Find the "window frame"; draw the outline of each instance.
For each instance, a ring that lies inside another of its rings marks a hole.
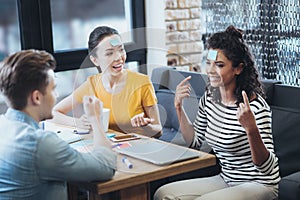
[[[88,52],[87,48],[77,49],[72,49],[60,51],[54,51],[53,42],[53,35],[50,0],[17,0],[17,4],[19,17],[21,48],[24,49],[28,49],[35,48],[33,49],[45,50],[53,54],[57,62],[56,72],[70,70],[94,66],[88,59],[84,59],[88,56]],[[126,50],[130,49],[127,53],[127,62],[137,61],[139,66],[138,71],[147,75],[147,70],[143,66],[146,62],[146,48],[145,25],[145,5],[144,1],[138,0],[131,0],[132,34],[133,42],[127,43],[124,45]]]

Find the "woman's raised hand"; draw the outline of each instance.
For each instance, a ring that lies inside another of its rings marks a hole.
[[[242,91],[242,94],[244,103],[240,103],[238,108],[237,117],[237,118],[241,125],[246,131],[251,129],[256,128],[256,121],[253,113],[251,110],[249,100],[245,91]]]
[[[174,104],[175,108],[180,108],[182,106],[182,102],[184,98],[189,97],[191,92],[191,86],[188,81],[191,79],[191,76],[188,76],[177,85],[176,90],[174,101]]]

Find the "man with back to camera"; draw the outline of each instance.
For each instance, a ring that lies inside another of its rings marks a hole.
[[[80,153],[71,147],[54,133],[40,129],[38,123],[43,120],[52,118],[52,109],[56,101],[54,70],[56,62],[52,55],[44,51],[32,50],[25,50],[16,53],[4,59],[0,66],[0,90],[4,97],[9,108],[5,114],[0,116],[0,128],[1,132],[0,149],[0,199],[23,199],[38,200],[43,199],[60,200],[67,199],[66,181],[80,181],[107,180],[111,179],[115,172],[116,166],[116,155],[111,149],[111,144],[106,137],[100,119],[102,112],[102,103],[97,99],[88,96],[84,97],[84,108],[85,112],[92,124],[93,132],[93,151],[90,153]]]

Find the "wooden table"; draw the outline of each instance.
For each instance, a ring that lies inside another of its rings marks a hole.
[[[130,157],[127,158],[132,162],[134,168],[130,169],[121,161],[123,156],[119,154],[118,156],[117,169],[116,173],[112,180],[104,182],[73,182],[69,183],[69,199],[77,199],[78,188],[86,189],[90,192],[88,192],[89,200],[101,199],[105,199],[140,200],[150,200],[150,183],[154,181],[199,169],[215,165],[216,161],[215,156],[204,152],[197,151],[200,157],[176,163],[170,165],[162,166],[155,165],[141,160]],[[131,142],[139,142],[137,140]]]

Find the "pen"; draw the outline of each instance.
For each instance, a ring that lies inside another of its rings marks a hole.
[[[42,128],[42,130],[45,130],[45,122],[43,121],[41,122]]]
[[[123,144],[119,143],[111,146],[113,147],[111,148],[115,148],[118,147],[122,145]]]
[[[131,162],[125,157],[123,157],[122,160],[123,163],[126,164],[129,169],[133,168],[133,166]]]
[[[89,132],[89,130],[79,129],[73,129],[73,132],[76,134],[80,134],[78,135],[84,134],[88,134]]]

